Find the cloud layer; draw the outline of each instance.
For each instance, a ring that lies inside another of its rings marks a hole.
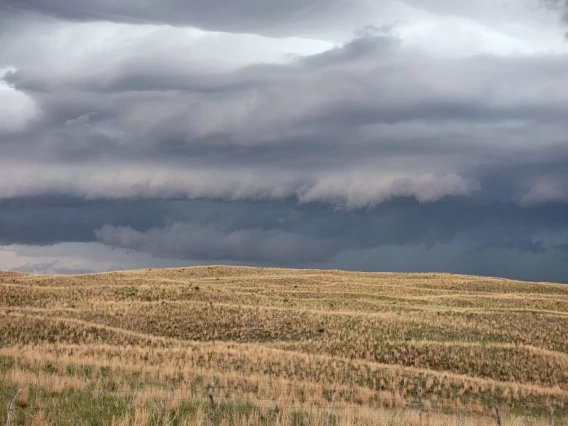
[[[36,195],[52,192],[89,197],[198,197],[228,199],[296,198],[301,202],[325,202],[355,208],[371,206],[395,196],[413,196],[426,203],[450,195],[468,196],[482,188],[485,176],[505,170],[520,176],[509,176],[515,195],[526,204],[568,200],[564,184],[568,173],[563,166],[568,159],[564,137],[568,92],[561,89],[565,77],[566,56],[548,56],[500,58],[483,56],[442,61],[405,47],[393,36],[366,35],[334,49],[279,65],[256,65],[229,71],[193,70],[191,61],[185,65],[174,57],[166,63],[138,56],[106,61],[102,70],[93,69],[88,58],[77,60],[78,71],[26,68],[7,71],[2,79],[13,90],[34,101],[35,109],[24,130],[3,129],[8,137],[2,147],[14,154],[3,161],[1,196]],[[48,157],[50,161],[39,165],[35,161]]]
[[[568,92],[566,88],[568,49],[562,43],[561,2],[535,2],[533,10],[514,0],[509,9],[496,9],[484,1],[459,9],[442,0],[373,2],[349,0],[258,3],[254,1],[83,2],[28,0],[3,2],[0,24],[0,199],[4,209],[0,216],[0,243],[41,245],[72,242],[99,244],[144,252],[156,257],[201,262],[218,261],[307,266],[311,264],[334,267],[347,251],[418,245],[431,250],[438,244],[459,244],[464,256],[485,251],[505,251],[534,256],[535,270],[547,253],[560,253],[565,242],[568,205]],[[40,216],[41,212],[65,214],[67,223]],[[179,205],[201,212],[181,215]],[[560,40],[550,49],[546,43],[549,37]],[[559,263],[553,277],[567,269]],[[544,42],[533,36],[542,29]],[[516,275],[510,266],[503,274]]]

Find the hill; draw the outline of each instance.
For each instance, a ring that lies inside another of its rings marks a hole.
[[[0,396],[0,421],[6,417],[6,406],[17,389],[24,388],[14,414],[15,424],[117,424],[200,424],[208,418],[207,384],[215,382],[216,424],[322,424],[334,389],[336,396],[329,424],[377,424],[377,419],[392,424],[419,424],[421,408],[430,424],[446,424],[460,414],[462,425],[492,421],[495,404],[511,424],[537,417],[533,424],[547,424],[551,408],[557,424],[568,424],[568,285],[531,283],[492,278],[446,274],[402,274],[214,266],[189,268],[129,271],[77,276],[42,276],[5,272],[0,274]]]

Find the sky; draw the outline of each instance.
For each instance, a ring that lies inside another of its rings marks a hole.
[[[84,273],[110,270],[220,264],[405,272],[430,271],[496,276],[535,281],[568,282],[568,3],[563,0],[478,0],[472,3],[443,0],[131,0],[0,0],[0,269],[38,273]]]

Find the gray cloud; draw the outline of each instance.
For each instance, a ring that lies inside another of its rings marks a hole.
[[[564,0],[540,0],[544,3],[543,4],[550,8],[561,11],[564,21],[568,21],[568,1]]]
[[[297,0],[264,2],[256,0],[241,0],[237,1],[219,0],[195,0],[189,1],[175,0],[138,2],[134,0],[127,0],[119,3],[97,0],[92,1],[48,0],[5,0],[2,5],[4,10],[22,13],[36,12],[61,19],[76,21],[104,21],[143,24],[166,24],[178,26],[191,26],[213,31],[238,32],[251,32],[279,36],[301,33],[317,33],[317,27],[329,27],[334,20],[342,16],[344,19],[357,21],[368,12],[375,9],[370,1],[336,0],[313,0],[309,1]]]
[[[299,0],[262,2],[257,0],[194,0],[190,1],[172,0],[138,2],[134,0],[126,0],[118,3],[101,0],[4,0],[0,7],[5,13],[29,14],[38,13],[64,20],[79,21],[99,21],[122,22],[134,24],[165,24],[179,26],[191,26],[213,31],[257,33],[276,36],[306,34],[315,35],[330,35],[375,23],[386,24],[399,20],[401,14],[410,14],[426,18],[430,16],[447,15],[470,19],[489,25],[505,28],[513,19],[526,26],[537,24],[544,25],[542,13],[536,16],[540,6],[555,10],[565,7],[565,0],[514,0],[504,3],[482,0],[458,6],[446,0],[386,0],[379,2],[367,0]]]
[[[292,264],[330,261],[335,253],[335,249],[326,241],[317,241],[303,235],[277,230],[266,231],[259,229],[227,231],[190,223],[174,223],[165,228],[153,228],[145,232],[140,232],[128,227],[114,227],[110,225],[104,225],[101,229],[95,230],[95,234],[100,241],[108,245],[148,252],[157,257],[216,261],[223,260],[265,262],[276,262],[280,264]]]
[[[496,249],[511,250],[516,251],[520,253],[531,253],[535,254],[540,253],[545,253],[547,250],[544,245],[542,241],[538,240],[526,239],[512,239],[514,240],[509,240],[487,243],[481,244],[471,252],[481,251],[491,249]]]

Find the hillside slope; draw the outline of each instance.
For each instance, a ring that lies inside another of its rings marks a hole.
[[[434,413],[490,414],[496,400],[504,413],[545,416],[552,407],[559,422],[568,415],[568,286],[446,274],[404,274],[232,267],[207,267],[129,271],[77,276],[42,276],[0,272],[0,356],[1,397],[7,401],[16,388],[29,386],[36,410],[18,409],[22,424],[38,415],[55,416],[57,406],[47,408],[47,400],[70,392],[115,397],[115,407],[106,414],[118,417],[153,398],[164,397],[177,407],[184,400],[203,397],[206,384],[214,380],[219,398],[237,404],[253,403],[271,408],[290,406],[305,410],[326,407],[332,389],[337,389],[336,411],[365,407],[376,410],[417,407],[417,390],[422,388],[424,407]],[[97,409],[109,409],[107,401]],[[68,424],[80,424],[76,418]]]

